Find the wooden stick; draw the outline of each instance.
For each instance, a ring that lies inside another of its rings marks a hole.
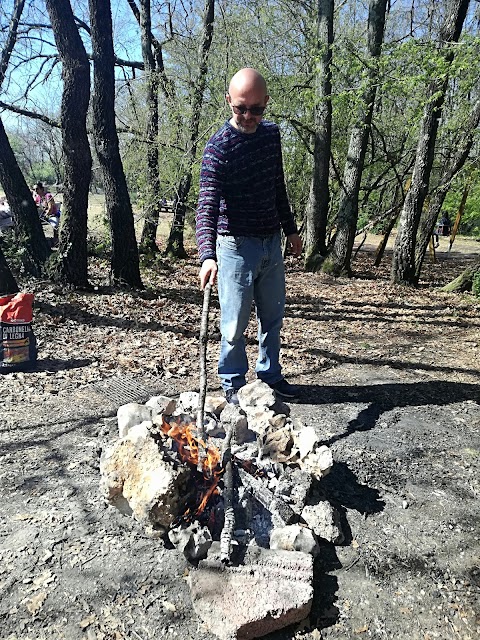
[[[197,411],[197,418],[196,423],[199,441],[198,460],[197,467],[198,471],[203,471],[203,464],[206,454],[206,436],[204,426],[204,410],[207,386],[207,368],[206,364],[207,356],[208,330],[208,320],[211,290],[211,284],[207,283],[205,287],[200,329],[200,380],[199,397]]]
[[[221,464],[225,467],[224,482],[224,524],[220,538],[220,558],[222,563],[227,564],[230,562],[232,547],[232,540],[235,527],[235,514],[233,500],[233,491],[234,487],[233,478],[233,464],[231,448],[232,444],[236,444],[236,429],[234,425],[229,425],[226,432],[225,442],[221,454]]]

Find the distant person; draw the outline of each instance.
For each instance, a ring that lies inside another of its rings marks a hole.
[[[13,226],[13,220],[10,208],[8,203],[5,197],[0,197],[0,230],[3,228],[8,228]]]
[[[444,212],[440,220],[439,229],[440,235],[444,236],[445,237],[450,235],[452,225],[448,213]]]
[[[58,232],[60,212],[58,207],[52,194],[45,189],[44,185],[39,181],[33,188],[33,197],[41,218],[45,219],[53,228],[54,236],[54,240],[58,242]]]

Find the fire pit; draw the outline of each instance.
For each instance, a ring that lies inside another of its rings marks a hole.
[[[289,406],[278,401],[269,387],[259,380],[242,388],[238,393],[240,406],[226,405],[224,399],[207,396],[202,433],[194,417],[199,395],[193,392],[181,394],[178,401],[160,396],[153,397],[144,405],[132,403],[118,409],[119,438],[103,450],[100,466],[102,496],[124,514],[134,517],[152,536],[165,536],[193,565],[189,580],[195,610],[212,632],[223,638],[255,638],[303,619],[309,614],[313,595],[313,558],[318,552],[318,536],[338,543],[342,538],[338,516],[329,503],[313,499],[313,486],[330,471],[333,462],[330,450],[320,443],[313,428],[305,427],[291,419]],[[222,615],[211,615],[212,607]]]

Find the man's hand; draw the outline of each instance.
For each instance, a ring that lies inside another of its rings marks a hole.
[[[287,243],[289,251],[294,257],[300,257],[302,250],[302,241],[300,237],[297,233],[295,233],[287,236]]]
[[[215,284],[218,270],[216,261],[212,259],[207,259],[202,263],[199,275],[201,289],[203,290],[208,281],[212,286]]]

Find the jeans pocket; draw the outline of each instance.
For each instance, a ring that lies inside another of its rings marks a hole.
[[[221,250],[223,248],[227,250],[239,250],[246,240],[246,236],[217,235],[218,246]]]

